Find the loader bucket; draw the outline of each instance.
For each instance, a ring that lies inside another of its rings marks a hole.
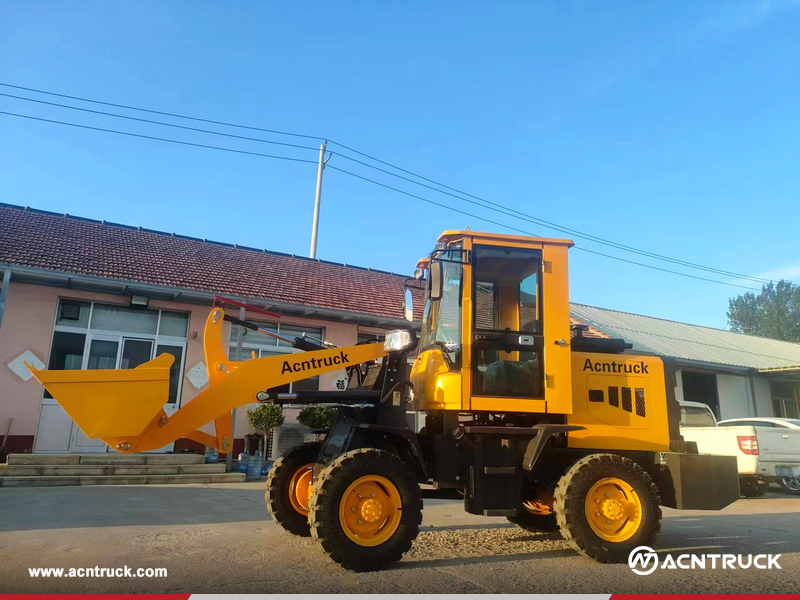
[[[170,368],[174,360],[173,355],[163,354],[133,369],[95,370],[38,370],[28,364],[29,370],[57,401],[70,417],[89,438],[113,438],[138,436],[153,420],[168,400]]]

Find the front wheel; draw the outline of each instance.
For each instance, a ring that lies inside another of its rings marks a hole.
[[[370,571],[382,569],[400,560],[418,534],[422,516],[422,500],[419,485],[404,463],[391,453],[375,449],[359,449],[344,454],[333,461],[319,474],[311,497],[309,518],[312,536],[319,541],[324,551],[336,562],[352,571]]]
[[[632,550],[639,546],[651,546],[660,530],[661,513],[659,493],[647,473],[633,460],[614,454],[594,454],[577,461],[560,480],[555,493],[554,511],[563,537],[579,553],[602,563],[617,563],[627,561]]]

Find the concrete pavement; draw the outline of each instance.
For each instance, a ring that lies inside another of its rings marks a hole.
[[[263,483],[234,484],[0,489],[0,592],[230,592],[234,593],[417,592],[437,593],[488,592],[567,592],[586,593],[639,592],[678,592],[800,593],[800,499],[772,491],[765,498],[742,500],[718,513],[666,511],[656,550],[660,553],[779,553],[782,570],[659,570],[648,576],[634,575],[627,565],[601,565],[575,555],[557,535],[533,535],[507,524],[505,520],[464,514],[459,501],[426,500],[422,532],[405,559],[389,571],[353,574],[332,563],[311,539],[290,536],[271,521],[263,502]],[[167,567],[167,578],[30,578],[28,567]]]

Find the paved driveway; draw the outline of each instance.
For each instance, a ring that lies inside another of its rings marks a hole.
[[[742,500],[718,513],[667,511],[656,549],[661,553],[779,553],[782,570],[659,570],[648,576],[634,575],[626,565],[601,565],[575,555],[556,535],[532,535],[507,524],[504,520],[466,515],[457,501],[426,500],[423,529],[411,552],[395,567],[384,572],[356,574],[346,571],[329,561],[313,541],[287,535],[271,521],[263,503],[263,483],[248,484],[0,489],[0,592],[237,592],[241,593],[408,592],[585,592],[789,592],[800,593],[800,499],[774,492],[761,499]],[[29,567],[96,567],[167,568],[167,578],[30,578]]]

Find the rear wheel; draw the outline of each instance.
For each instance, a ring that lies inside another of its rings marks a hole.
[[[785,491],[792,494],[800,495],[800,477],[784,477],[779,480],[780,487]]]
[[[370,571],[384,568],[400,560],[418,534],[422,516],[422,500],[419,486],[403,462],[393,454],[375,449],[359,449],[340,456],[327,466],[318,477],[311,500],[309,518],[312,536],[320,542],[323,549],[334,561],[353,571]]]
[[[630,459],[615,454],[594,454],[586,457],[575,463],[561,479],[556,489],[554,507],[561,533],[571,546],[581,554],[603,563],[625,562],[634,548],[644,545],[651,546],[660,530],[661,515],[659,494],[649,476],[640,466]]]
[[[275,521],[284,529],[295,535],[306,537],[311,535],[308,519],[309,509],[308,505],[312,487],[312,469],[321,446],[321,442],[310,442],[294,448],[275,462],[269,473],[266,485],[265,499],[269,511]]]
[[[747,478],[745,479],[740,479],[740,489],[741,495],[747,498],[763,497],[768,489],[768,485],[766,482],[753,478]]]

